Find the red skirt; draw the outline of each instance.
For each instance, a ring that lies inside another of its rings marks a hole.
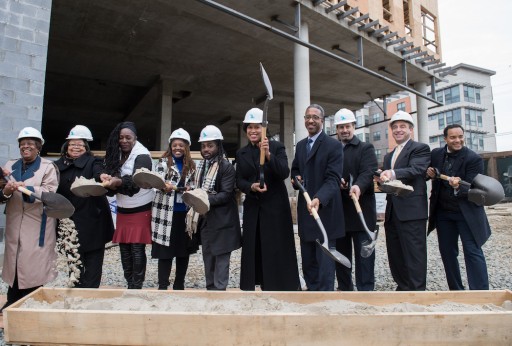
[[[130,214],[124,214],[118,213],[116,219],[116,228],[112,242],[115,243],[129,243],[150,244],[152,243],[151,234],[151,210]]]

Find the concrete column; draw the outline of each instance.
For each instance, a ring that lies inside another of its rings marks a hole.
[[[304,125],[304,116],[306,108],[310,105],[310,81],[309,58],[309,49],[299,44],[294,44],[294,100],[295,138],[295,143],[296,143],[307,136],[307,131]],[[309,40],[308,24],[306,22],[296,23],[299,28],[299,38],[304,41],[308,42]]]
[[[247,136],[244,130],[243,129],[243,125],[241,122],[238,126],[239,142],[239,148],[241,148],[247,145],[249,141],[248,142]]]
[[[418,142],[429,144],[428,123],[428,102],[423,98],[416,96],[417,112],[416,116],[417,116],[416,122],[415,137]],[[414,89],[420,92],[425,95],[427,94],[427,86],[426,82],[419,82],[414,85]]]
[[[168,146],[168,139],[172,131],[172,95],[173,93],[171,81],[167,79],[162,79],[161,82],[160,107],[160,128],[156,130],[158,131],[157,135],[160,139],[160,141],[156,143],[159,144],[159,150],[166,150]]]
[[[285,146],[288,160],[288,166],[291,167],[292,162],[294,158],[295,149],[294,134],[294,118],[293,107],[289,104],[285,104],[284,102],[280,102],[280,130],[279,134],[280,140]],[[295,196],[294,189],[292,188],[290,180],[286,178],[285,184],[286,184],[289,196]],[[304,122],[302,121],[299,126]]]

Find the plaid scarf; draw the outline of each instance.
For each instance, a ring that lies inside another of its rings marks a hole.
[[[214,187],[215,187],[216,180],[219,164],[217,161],[213,162],[205,160],[203,160],[198,163],[197,168],[197,173],[195,181],[195,186],[201,188],[210,194],[215,193]],[[202,184],[200,184],[200,179],[204,176]]]
[[[197,168],[197,173],[195,179],[195,186],[205,190],[208,194],[212,194],[216,193],[215,189],[216,178],[218,171],[219,164],[217,161],[213,162],[205,160],[203,160],[198,163]],[[199,218],[199,214],[195,212],[193,208],[190,208],[187,214],[186,219],[186,231],[191,239],[197,231],[198,222]],[[200,184],[200,180],[204,176],[202,184]]]

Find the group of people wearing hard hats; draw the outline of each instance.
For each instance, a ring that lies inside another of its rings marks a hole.
[[[485,259],[481,247],[491,233],[483,208],[467,201],[467,189],[459,183],[461,179],[470,179],[483,170],[480,158],[464,146],[464,129],[456,124],[447,126],[444,134],[447,145],[430,153],[430,146],[412,140],[414,121],[410,114],[399,110],[390,119],[390,129],[397,146],[384,157],[383,169],[379,171],[373,144],[360,141],[354,134],[357,119],[349,109],[342,109],[334,115],[337,139],[326,135],[323,130],[325,112],[319,104],[311,104],[305,111],[304,124],[309,136],[297,143],[293,162],[290,168],[284,145],[265,136],[262,110],[253,107],[246,114],[242,124],[249,143],[236,152],[236,169],[226,158],[221,130],[211,124],[203,128],[199,137],[202,159],[196,164],[190,154],[190,134],[181,128],[171,132],[167,149],[155,166],[148,150],[138,141],[136,125],[128,121],[117,124],[108,138],[105,157],[100,159],[92,154],[88,143],[94,139],[87,126],[78,125],[71,129],[62,147],[61,156],[55,163],[39,156],[44,140],[37,128],[23,128],[18,137],[21,158],[7,162],[2,171],[5,180],[0,195],[0,202],[7,204],[6,242],[2,278],[9,286],[6,306],[55,278],[56,220],[46,215],[41,201],[19,191],[22,186],[33,192],[59,192],[76,207],[72,218],[78,231],[81,272],[76,287],[100,287],[105,243],[112,241],[119,244],[123,273],[129,289],[142,289],[146,271],[146,245],[152,245],[151,256],[158,259],[158,289],[168,289],[173,259],[177,262],[172,289],[183,290],[190,256],[201,244],[207,290],[224,290],[228,287],[231,251],[242,247],[240,289],[253,291],[257,285],[264,290],[333,290],[337,276],[337,290],[373,290],[375,286],[374,268],[375,254],[361,256],[361,249],[369,240],[366,230],[377,230],[374,180],[383,183],[396,180],[413,187],[413,192],[404,196],[388,195],[384,225],[390,268],[398,290],[424,290],[426,286],[426,223],[429,218],[429,231],[437,227],[441,253],[450,289],[463,289],[457,260],[459,236],[463,241],[470,289],[488,289]],[[71,185],[77,177],[96,179],[117,201],[116,228],[113,224],[106,195],[80,198],[72,193]],[[299,182],[311,197],[310,203],[300,194],[298,198],[297,214],[304,283],[300,281],[290,204],[285,182],[288,178],[297,190]],[[165,187],[157,189],[134,183],[133,175],[140,169],[152,170],[165,181]],[[355,263],[355,286],[349,266],[336,263],[318,245],[318,240]],[[243,236],[241,229],[235,193],[236,189],[244,193]],[[434,179],[431,205],[430,220],[428,213],[426,179]],[[311,214],[318,214],[328,234],[326,240]],[[452,177],[448,182],[438,182],[432,168]],[[430,167],[434,160],[439,167]]]

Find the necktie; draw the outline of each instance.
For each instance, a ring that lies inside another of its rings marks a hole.
[[[310,137],[308,140],[307,147],[307,155],[308,157],[311,150],[313,141]]]
[[[391,165],[391,169],[393,169],[396,161],[401,152],[402,148],[402,145],[398,145],[395,150],[392,160]]]

